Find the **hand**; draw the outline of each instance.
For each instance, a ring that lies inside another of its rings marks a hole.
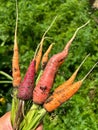
[[[10,116],[10,112],[7,112],[7,113],[3,115],[0,119],[0,130],[13,130],[11,125]],[[43,130],[43,125],[41,123],[36,130]]]
[[[0,118],[0,130],[13,130],[11,125],[10,118],[10,112],[8,112]]]

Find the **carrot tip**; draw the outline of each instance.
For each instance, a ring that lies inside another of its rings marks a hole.
[[[98,63],[98,62],[96,62],[86,75],[84,77],[82,80],[82,83],[84,81],[91,72],[95,67]]]

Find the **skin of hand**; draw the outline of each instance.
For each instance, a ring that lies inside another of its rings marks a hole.
[[[3,115],[0,119],[0,130],[13,130],[11,125],[10,118],[10,112],[7,112],[7,113]],[[43,125],[41,123],[36,130],[43,130]]]

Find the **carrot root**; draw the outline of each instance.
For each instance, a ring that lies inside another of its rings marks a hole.
[[[86,78],[88,76],[98,63],[98,62],[94,64],[94,65],[84,77],[82,80],[76,82],[71,85],[70,85],[66,88],[59,90],[58,93],[54,93],[45,101],[44,105],[43,105],[45,109],[49,112],[50,112],[56,109],[57,108],[69,99],[78,91],[81,86],[83,82]]]
[[[60,66],[64,61],[66,58],[67,57],[69,48],[76,35],[78,31],[79,30],[88,24],[88,21],[87,23],[77,29],[74,34],[70,41],[67,43],[63,51],[52,56],[48,62],[45,68],[43,73],[40,78],[40,79],[37,84],[35,88],[34,87],[33,96],[33,101],[38,104],[40,104],[44,103],[48,96],[51,88],[53,85],[53,84],[55,77],[57,71]]]
[[[74,81],[76,77],[79,70],[83,64],[90,54],[88,54],[84,59],[76,70],[68,80],[66,81],[61,85],[55,89],[54,93],[56,93],[60,90],[63,89],[68,86],[72,84]]]
[[[14,49],[12,50],[14,50],[12,62],[12,71],[13,81],[13,85],[14,87],[18,87],[20,83],[21,79],[21,77],[19,65],[19,59],[18,48],[17,37],[17,33],[18,19],[18,13],[17,0],[16,1],[16,25],[15,30],[14,43]]]

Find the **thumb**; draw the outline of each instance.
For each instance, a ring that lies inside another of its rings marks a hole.
[[[10,112],[7,112],[7,113],[3,115],[0,119],[0,130],[13,130],[11,125],[10,116]]]

